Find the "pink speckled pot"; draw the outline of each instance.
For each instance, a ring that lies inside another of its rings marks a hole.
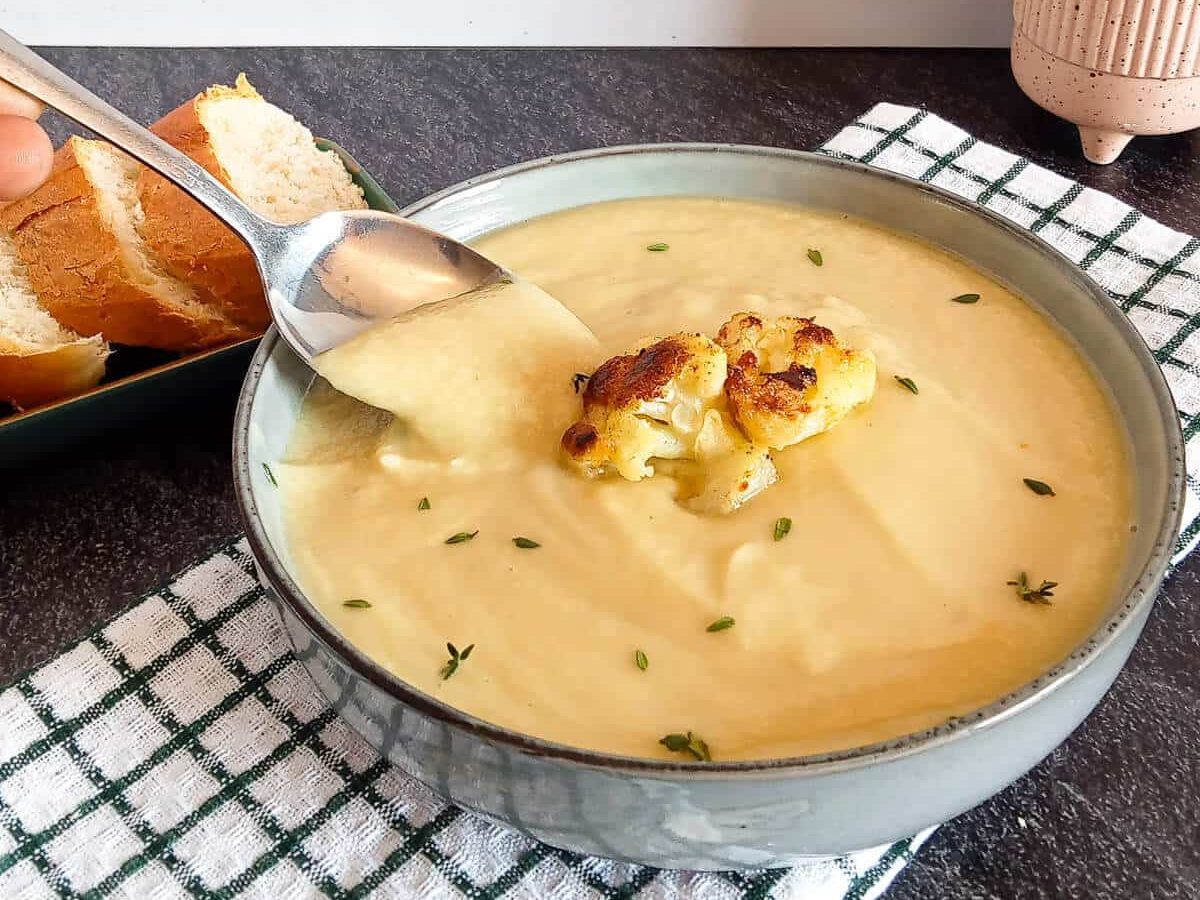
[[[1133,136],[1175,133],[1200,127],[1200,0],[1015,0],[1012,66],[1017,82],[1028,96],[1043,107],[1078,126],[1085,156],[1094,163],[1108,164],[1115,160]]]

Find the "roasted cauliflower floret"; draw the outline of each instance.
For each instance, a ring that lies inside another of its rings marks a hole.
[[[682,464],[687,467],[679,474],[680,499],[689,509],[706,514],[727,514],[736,510],[759,493],[777,482],[779,476],[768,448],[749,442],[723,412],[713,409],[708,411],[695,443],[695,462]]]
[[[608,359],[591,377],[583,394],[583,416],[562,436],[562,447],[570,460],[591,476],[614,472],[634,482],[661,472],[678,484],[677,500],[691,510],[709,514],[731,513],[780,479],[771,453],[833,427],[850,411],[873,396],[876,375],[873,354],[842,347],[832,332],[809,319],[784,316],[768,324],[752,313],[738,313],[722,327],[715,342],[699,334],[678,334],[645,344],[636,352]]]
[[[726,375],[726,356],[719,346],[704,335],[681,333],[652,342],[633,353],[611,358],[592,374],[583,395],[583,417],[564,433],[561,444],[568,457],[592,476],[614,471],[634,482],[655,474],[651,459],[682,459],[694,457],[694,444],[709,409],[720,400]]]
[[[873,397],[876,378],[875,360],[870,351],[842,348],[833,332],[810,319],[787,316],[770,323],[751,313],[738,313],[722,326],[715,340],[728,355],[728,376],[724,387],[730,414],[751,442],[779,450],[830,429],[855,408]]]

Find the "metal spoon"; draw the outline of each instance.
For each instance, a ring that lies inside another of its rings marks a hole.
[[[198,164],[119,112],[4,32],[0,30],[0,77],[104,138],[180,187],[238,234],[255,256],[275,325],[288,344],[307,363],[324,350],[336,346],[379,319],[392,317],[417,306],[462,294],[508,277],[506,271],[463,244],[391,214],[366,210],[327,212],[300,224],[283,225],[258,216]]]

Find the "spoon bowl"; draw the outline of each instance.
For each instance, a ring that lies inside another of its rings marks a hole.
[[[327,212],[299,224],[279,224],[257,215],[203,167],[78,84],[8,34],[0,30],[0,77],[114,144],[182,189],[238,234],[255,256],[273,320],[283,338],[306,363],[380,320],[391,318],[418,306],[446,299],[486,286],[508,275],[504,270],[465,245],[392,214],[365,210]]]
[[[300,224],[269,227],[248,242],[257,259],[274,321],[281,335],[305,361],[345,341],[377,321],[390,318],[421,305],[450,298],[484,287],[506,276],[506,271],[463,244],[391,214],[372,210],[327,212]]]

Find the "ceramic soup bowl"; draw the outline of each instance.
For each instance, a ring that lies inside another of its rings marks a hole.
[[[1120,670],[1144,625],[1177,537],[1184,477],[1182,441],[1175,409],[1160,371],[1139,335],[1099,287],[1052,248],[1009,222],[933,187],[862,166],[797,151],[721,145],[659,145],[595,150],[527,163],[462,183],[407,208],[405,215],[461,240],[566,207],[619,198],[670,195],[710,195],[787,202],[841,211],[917,237],[969,261],[1033,303],[1072,338],[1114,400],[1128,435],[1136,475],[1135,532],[1108,611],[1092,635],[1056,666],[993,704],[924,732],[822,756],[710,764],[618,757],[543,741],[478,720],[401,681],[347,642],[309,601],[294,576],[281,519],[279,492],[270,485],[262,465],[281,458],[313,374],[272,333],[262,342],[243,388],[236,424],[234,464],[238,498],[262,582],[278,606],[298,656],[331,705],[385,757],[457,804],[564,849],[665,867],[706,869],[772,866],[884,844],[959,814],[1018,778],[1056,747],[1098,703]]]

